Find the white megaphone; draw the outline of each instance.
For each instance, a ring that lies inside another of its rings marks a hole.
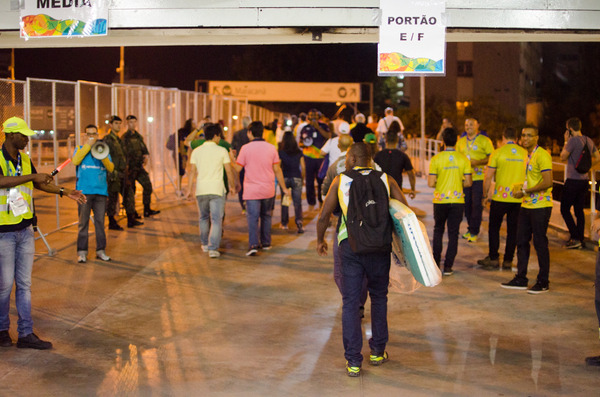
[[[97,140],[91,148],[90,152],[93,157],[99,160],[101,160],[109,156],[109,148],[107,144],[102,141]]]

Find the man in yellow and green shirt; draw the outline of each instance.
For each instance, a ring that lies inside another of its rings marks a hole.
[[[479,124],[476,118],[470,118],[465,121],[465,127],[466,135],[459,139],[456,146],[456,150],[464,155],[469,159],[473,172],[472,176],[473,182],[472,186],[464,189],[465,199],[465,214],[468,224],[468,230],[462,237],[466,239],[470,242],[476,242],[480,229],[483,209],[482,202],[483,193],[484,169],[494,148],[491,140],[480,132],[479,128]]]
[[[435,221],[433,243],[433,255],[437,264],[441,267],[441,261],[442,243],[445,225],[448,224],[448,245],[445,258],[443,274],[448,276],[453,273],[452,268],[457,252],[459,230],[465,205],[463,187],[468,187],[472,185],[471,168],[469,160],[461,153],[456,151],[457,133],[453,128],[447,128],[442,133],[442,138],[446,148],[443,152],[437,154],[431,159],[428,180],[428,186],[435,188],[433,201],[434,207],[434,217]]]
[[[536,294],[547,292],[549,288],[549,267],[550,263],[547,234],[547,230],[553,206],[552,197],[552,159],[550,154],[537,144],[539,137],[537,127],[527,127],[522,130],[521,138],[523,147],[527,150],[528,154],[526,165],[526,175],[522,187],[513,192],[513,197],[523,199],[518,219],[517,234],[517,275],[510,281],[501,285],[504,288],[525,290],[528,286],[527,270],[530,253],[530,241],[533,235],[533,243],[538,257],[539,271],[536,284],[529,289],[527,293]]]
[[[485,270],[494,270],[499,268],[499,256],[500,230],[503,218],[506,214],[507,228],[506,245],[502,265],[503,269],[511,269],[516,245],[518,215],[523,199],[514,197],[514,190],[521,187],[526,175],[525,170],[527,158],[527,151],[516,143],[517,137],[517,131],[513,128],[507,128],[503,135],[503,146],[492,153],[486,172],[483,189],[484,200],[486,199],[493,179],[496,181],[490,207],[488,237],[489,235],[489,253],[487,257],[476,262]]]

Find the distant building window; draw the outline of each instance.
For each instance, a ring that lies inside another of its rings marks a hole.
[[[457,76],[460,77],[473,77],[473,62],[471,61],[458,61],[458,65]]]

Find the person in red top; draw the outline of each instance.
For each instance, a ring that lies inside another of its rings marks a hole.
[[[262,138],[264,130],[263,122],[255,121],[248,126],[248,137],[251,141],[242,147],[234,167],[238,172],[245,169],[245,176],[243,186],[243,199],[246,203],[246,214],[248,223],[249,241],[249,249],[246,256],[255,256],[260,248],[268,251],[271,247],[271,223],[272,209],[275,198],[275,178],[276,178],[284,194],[290,196],[290,191],[286,186],[280,166],[280,160],[276,148]]]

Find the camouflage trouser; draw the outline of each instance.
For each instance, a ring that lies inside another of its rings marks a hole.
[[[130,171],[131,184],[134,197],[136,189],[135,180],[142,186],[143,190],[142,197],[143,195],[143,202],[144,208],[149,207],[151,202],[151,196],[153,191],[151,182],[148,174],[146,170],[142,168],[134,171]]]
[[[128,218],[135,215],[135,201],[131,185],[124,184],[124,179],[110,184],[109,183],[107,208],[106,212],[107,216],[112,217],[118,214],[119,194],[121,194],[123,201],[123,206],[125,207]]]

